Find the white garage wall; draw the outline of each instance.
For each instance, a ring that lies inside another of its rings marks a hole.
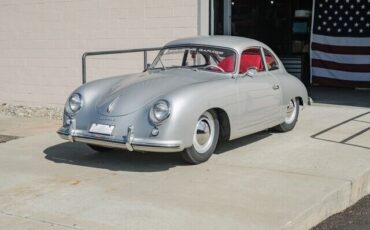
[[[178,38],[197,35],[198,29],[198,0],[16,0],[0,0],[0,103],[6,103],[30,105],[63,105],[69,93],[81,83],[81,56],[84,51],[89,51],[134,48],[160,46],[169,41]],[[132,55],[128,57],[119,55],[96,59],[91,58],[88,62],[88,80],[95,79],[100,77],[142,70],[142,55]]]

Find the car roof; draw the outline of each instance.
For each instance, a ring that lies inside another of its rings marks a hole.
[[[225,47],[234,49],[240,53],[243,52],[244,49],[248,47],[258,46],[266,48],[268,48],[268,50],[272,50],[270,48],[263,43],[253,39],[243,37],[233,36],[222,35],[218,35],[216,36],[201,36],[185,38],[172,41],[166,44],[165,47],[169,46],[190,45],[203,45],[214,46]]]

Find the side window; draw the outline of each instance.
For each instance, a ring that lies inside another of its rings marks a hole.
[[[259,72],[265,71],[265,67],[263,61],[261,52],[260,48],[249,48],[244,51],[241,56],[239,73],[244,73],[250,68],[257,68],[255,69]]]
[[[279,69],[279,67],[278,63],[276,59],[272,53],[266,49],[264,49],[264,51],[267,67],[269,71]]]

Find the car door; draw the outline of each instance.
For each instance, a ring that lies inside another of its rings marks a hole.
[[[252,47],[244,50],[240,58],[239,70],[239,74],[237,79],[238,97],[239,125],[239,132],[244,135],[265,129],[275,125],[279,122],[280,99],[279,86],[276,78],[271,75],[267,70],[263,55],[262,49],[259,47]],[[249,69],[249,75],[247,72]]]

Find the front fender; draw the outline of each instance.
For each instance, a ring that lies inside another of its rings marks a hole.
[[[163,97],[171,103],[171,116],[159,127],[160,131],[164,135],[160,138],[169,139],[180,139],[183,141],[184,147],[190,147],[192,144],[192,140],[196,124],[199,118],[205,111],[216,108],[220,108],[226,112],[229,118],[231,130],[236,124],[237,111],[235,110],[235,106],[237,99],[236,81],[230,78],[217,81],[188,86]]]

